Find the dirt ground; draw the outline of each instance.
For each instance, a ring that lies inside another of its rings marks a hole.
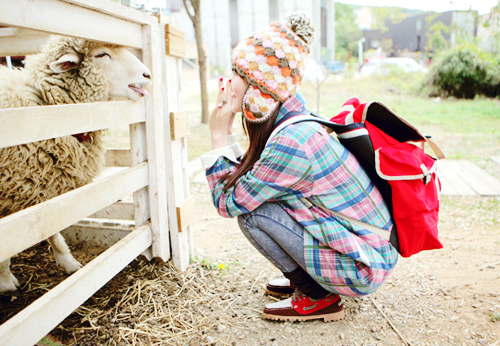
[[[326,323],[322,321],[296,322],[280,322],[263,320],[260,315],[264,305],[276,300],[264,294],[265,283],[280,273],[251,246],[239,230],[236,220],[220,218],[211,203],[207,185],[199,175],[190,189],[197,199],[198,214],[193,226],[196,257],[187,271],[182,273],[174,269],[171,263],[148,262],[144,259],[135,260],[110,282],[52,331],[51,335],[68,345],[272,345],[461,345],[500,345],[500,226],[498,216],[500,197],[445,197],[442,202],[440,234],[445,249],[424,252],[407,259],[401,258],[393,275],[376,293],[363,298],[343,298],[347,317],[343,321]],[[21,296],[13,300],[9,297],[0,297],[0,323],[66,277],[56,266],[46,244],[40,244],[13,258],[12,269],[23,287]],[[83,249],[73,248],[76,258],[85,264],[98,254],[101,249]]]

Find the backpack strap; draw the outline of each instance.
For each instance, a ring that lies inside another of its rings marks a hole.
[[[272,138],[279,132],[286,127],[291,124],[304,121],[308,121],[315,120],[309,115],[296,115],[289,118],[284,121],[280,122],[278,126],[274,128],[274,129],[270,135],[268,141]]]
[[[291,124],[306,121],[313,121],[318,122],[326,126],[331,129],[335,132],[339,134],[346,131],[346,126],[337,124],[329,121],[322,117],[314,114],[308,112],[291,112],[287,114],[281,119],[276,124],[274,129],[270,135],[267,141],[266,146],[271,138],[272,138],[285,127]],[[357,127],[358,123],[354,125]]]
[[[431,148],[434,152],[437,158],[440,159],[445,159],[445,156],[441,150],[437,145],[435,142],[434,142],[429,138],[427,138],[427,142]]]
[[[320,204],[310,200],[306,198],[299,198],[304,203],[307,208],[309,208],[314,205],[320,208],[326,212],[333,215],[338,217],[353,224],[363,228],[375,234],[388,241],[390,240],[391,231],[386,230],[355,219],[349,217],[339,213],[327,208]]]
[[[344,136],[348,137],[352,136],[352,132],[362,131],[366,132],[366,136],[368,134],[363,124],[351,124],[355,126],[348,126],[336,124],[312,113],[309,114],[301,112],[293,112],[289,113],[277,123],[277,125],[269,137],[268,141],[285,127],[291,124],[304,121],[315,121],[327,126],[335,131],[337,129],[341,134],[336,133],[339,137]],[[320,208],[326,212],[367,230],[375,234],[388,241],[390,240],[391,232],[389,231],[349,217],[329,209],[313,201],[311,201],[306,198],[300,198],[300,199],[308,209],[314,205]]]

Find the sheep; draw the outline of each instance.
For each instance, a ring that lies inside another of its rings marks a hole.
[[[125,98],[137,101],[148,94],[141,86],[150,82],[151,76],[149,69],[128,50],[124,47],[94,42],[83,39],[60,36],[50,36],[40,53],[27,57],[24,68],[13,70],[0,66],[0,108],[9,108],[94,102]],[[105,150],[103,139],[104,131],[100,130],[87,133],[44,140],[26,144],[0,148],[0,218],[37,204],[91,182],[100,172],[104,164]],[[81,264],[73,258],[63,237],[58,233],[47,239],[57,262],[69,275],[81,268]],[[10,271],[10,259],[0,262],[0,293],[18,295],[19,283]]]

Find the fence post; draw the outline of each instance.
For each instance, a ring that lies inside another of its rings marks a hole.
[[[146,122],[147,148],[149,168],[149,198],[152,233],[152,256],[159,259],[166,261],[170,258],[170,244],[168,228],[168,220],[169,216],[167,206],[167,186],[165,154],[165,135],[165,125],[163,99],[163,85],[162,87],[163,75],[162,57],[165,51],[161,51],[162,43],[160,39],[159,28],[155,17],[155,23],[150,25],[143,25],[143,63],[150,69],[152,82],[149,89],[151,91],[148,98],[146,98]]]
[[[168,197],[170,234],[173,263],[179,270],[186,270],[189,264],[192,253],[192,243],[191,226],[182,226],[188,224],[193,215],[188,213],[179,212],[182,207],[190,208],[186,203],[189,196],[189,179],[187,173],[187,137],[172,138],[171,131],[172,125],[170,115],[174,112],[180,111],[182,103],[181,86],[181,61],[178,50],[174,52],[175,56],[166,54],[166,45],[163,45],[164,52],[162,65],[164,69],[163,76],[164,94],[165,140],[167,171]],[[169,40],[173,39],[172,35],[166,33],[166,23],[170,26],[167,30],[171,30],[172,18],[160,17],[160,34],[162,42],[165,42],[167,35]],[[181,48],[184,42],[183,38],[177,38],[175,42]],[[177,33],[182,34],[182,32],[176,30]],[[184,220],[179,219],[184,215]]]

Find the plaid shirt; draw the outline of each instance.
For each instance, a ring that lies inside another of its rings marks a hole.
[[[221,155],[206,172],[214,204],[222,217],[233,217],[251,212],[265,202],[278,202],[288,214],[304,227],[304,257],[308,273],[327,290],[343,295],[360,296],[373,292],[385,281],[397,262],[398,254],[389,242],[373,233],[327,213],[317,206],[307,208],[300,199],[305,197],[330,209],[372,225],[389,230],[393,229],[389,212],[377,188],[373,185],[355,157],[323,129],[321,125],[313,121],[290,124],[271,138],[253,169],[239,179],[233,187],[224,192],[223,176],[236,170],[237,163]],[[303,111],[308,112],[301,94],[297,94],[282,105],[276,122],[289,112]]]

